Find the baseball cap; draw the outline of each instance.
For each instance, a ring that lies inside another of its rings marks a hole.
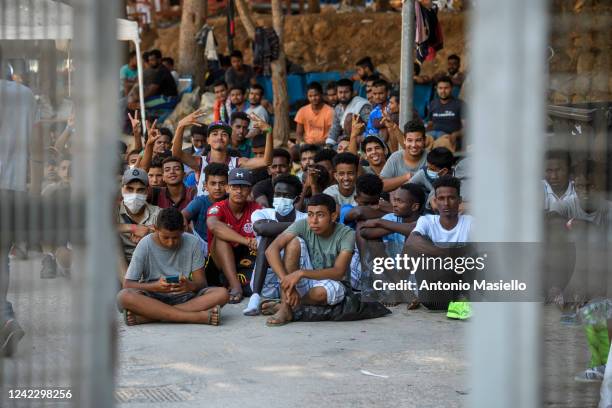
[[[207,135],[207,136],[210,135],[213,130],[220,129],[224,131],[230,135],[232,134],[232,130],[231,126],[226,123],[222,121],[217,121],[212,123],[208,126]]]
[[[132,181],[136,180],[140,181],[146,185],[144,186],[148,186],[148,175],[143,169],[137,168],[130,169],[128,168],[123,175],[122,181],[122,185],[126,185]]]
[[[361,143],[361,150],[365,152],[365,148],[367,143],[374,142],[376,142],[381,145],[382,148],[387,151],[389,150],[388,147],[384,141],[381,137],[375,134],[366,134],[362,142]]]
[[[241,185],[252,186],[251,177],[251,171],[247,169],[239,168],[235,168],[230,171],[228,177],[228,185]]]

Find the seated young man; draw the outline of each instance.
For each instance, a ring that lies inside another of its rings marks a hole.
[[[155,157],[157,158],[152,159],[151,164],[149,168],[147,173],[150,187],[164,187],[166,186],[163,180],[163,167],[162,162],[164,161],[159,157]]]
[[[196,195],[196,189],[192,187],[186,187],[183,183],[185,174],[182,160],[176,157],[173,156],[165,158],[162,163],[163,179],[166,187],[154,187],[150,189],[149,203],[157,206],[161,208],[176,208],[180,211],[183,211]]]
[[[297,177],[289,174],[281,174],[274,178],[273,183],[274,197],[272,201],[273,208],[264,208],[254,211],[251,218],[258,243],[258,253],[251,283],[252,294],[247,308],[242,312],[246,315],[258,315],[261,297],[270,298],[280,298],[280,287],[277,277],[268,266],[265,256],[265,250],[273,240],[295,221],[306,218],[306,214],[295,209],[295,204],[302,191],[302,185]]]
[[[220,325],[220,307],[229,301],[227,291],[222,288],[207,287],[204,271],[205,259],[202,253],[198,239],[192,235],[183,233],[183,217],[179,210],[174,208],[168,208],[159,212],[154,233],[146,236],[138,244],[135,249],[123,283],[123,288],[119,293],[117,298],[120,306],[124,311],[127,325],[133,325],[159,321],[181,323],[191,323]]]
[[[267,325],[276,326],[288,323],[293,320],[293,311],[299,304],[318,305],[336,305],[344,299],[345,291],[342,281],[347,281],[347,272],[354,248],[355,232],[350,228],[335,222],[336,214],[336,204],[333,198],[325,194],[319,194],[309,199],[307,219],[297,220],[272,242],[265,253],[270,266],[281,282],[281,303],[270,308],[267,312],[275,314],[267,320]],[[308,256],[302,252],[302,246],[298,238],[304,241]],[[280,254],[284,249],[284,257]]]
[[[355,196],[355,185],[359,167],[359,157],[351,153],[346,152],[336,155],[333,160],[334,170],[334,176],[338,184],[328,187],[323,193],[327,194],[333,197],[340,208],[342,205],[347,204],[356,205]]]
[[[210,271],[208,276],[212,283],[222,283],[211,281],[220,278],[216,274],[215,267],[220,269],[229,286],[230,298],[230,303],[240,303],[243,297],[243,285],[238,276],[238,265],[245,269],[252,267],[257,248],[257,242],[254,235],[251,217],[254,211],[261,208],[257,203],[248,201],[252,186],[248,170],[240,168],[230,170],[226,190],[228,198],[214,204],[208,210],[207,219],[209,254],[215,265],[209,265]]]
[[[431,150],[427,155],[427,166],[417,171],[411,179],[410,183],[419,184],[425,189],[426,194],[428,194],[426,209],[430,212],[435,209],[435,204],[433,204],[434,193],[432,183],[438,178],[447,174],[452,175],[452,168],[455,162],[455,158],[452,152],[448,149],[444,147],[438,147]]]
[[[228,180],[228,169],[227,165],[218,163],[212,163],[205,168],[206,179],[205,186],[208,195],[196,196],[182,212],[187,224],[193,221],[193,232],[203,241],[203,251],[205,255],[208,255],[207,227],[206,223],[208,210],[213,204],[226,198],[226,187]]]
[[[281,148],[275,148],[273,152],[273,158],[272,163],[267,170],[268,177],[256,183],[253,187],[253,196],[256,202],[266,208],[272,208],[272,202],[274,197],[273,184],[274,179],[281,175],[285,175],[289,174],[291,159],[290,153],[286,150]]]
[[[415,227],[406,242],[406,247],[410,247],[412,252],[429,256],[448,256],[448,249],[460,244],[468,243],[473,219],[471,215],[459,215],[459,209],[461,201],[460,181],[454,177],[447,175],[441,177],[434,181],[433,186],[435,193],[435,203],[440,215],[424,215],[419,218]],[[471,309],[468,302],[450,302],[447,315],[449,318],[466,319],[471,316]],[[448,280],[453,280],[456,276],[448,276]]]
[[[118,210],[116,220],[121,243],[121,248],[124,256],[120,261],[119,278],[122,282],[134,251],[139,241],[152,232],[160,209],[146,202],[148,184],[148,177],[144,170],[135,168],[136,169],[127,169],[123,175],[121,193],[123,198]]]
[[[304,144],[299,147],[300,153],[300,170],[295,174],[299,179],[303,181],[305,177],[305,173],[309,166],[314,165],[314,158],[317,153],[320,149],[320,147],[316,145],[310,144]]]
[[[324,148],[318,151],[314,157],[314,164],[320,165],[326,168],[332,180],[332,184],[336,184],[334,168],[333,161],[334,157],[339,153],[334,150],[330,148]]]

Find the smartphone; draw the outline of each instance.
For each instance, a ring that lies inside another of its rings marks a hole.
[[[175,276],[170,276],[165,278],[166,282],[169,283],[174,284],[178,284],[179,282],[179,276],[177,275]]]

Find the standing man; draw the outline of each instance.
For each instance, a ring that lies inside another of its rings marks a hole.
[[[249,105],[246,111],[247,115],[254,114],[258,116],[263,119],[267,123],[269,123],[269,114],[267,110],[261,105],[261,100],[263,99],[264,91],[263,87],[259,84],[255,84],[250,87],[249,92],[248,99]],[[259,129],[255,128],[251,123],[249,129],[249,138],[250,138],[260,133]]]
[[[334,115],[331,129],[327,135],[326,144],[336,145],[343,135],[350,136],[350,132],[344,135],[344,126],[348,115],[359,115],[364,124],[368,122],[372,108],[366,99],[358,96],[353,97],[353,82],[348,79],[342,79],[337,82],[337,91],[338,103],[334,109]]]
[[[0,196],[2,197],[3,209],[0,213],[0,266],[0,356],[13,356],[19,342],[25,333],[16,320],[12,305],[7,299],[7,295],[9,284],[9,254],[14,234],[15,220],[17,216],[17,208],[23,208],[24,204],[27,199],[27,180],[30,148],[32,141],[34,127],[38,119],[36,100],[31,90],[22,84],[5,80],[0,78]],[[0,48],[0,67],[3,67],[2,60],[2,51]]]
[[[225,81],[230,88],[235,87],[246,89],[255,83],[255,76],[253,70],[250,66],[243,63],[243,56],[241,51],[236,50],[231,53],[230,57],[231,67],[226,70],[225,77]]]
[[[385,128],[384,124],[382,123],[383,113],[389,113],[388,106],[389,86],[387,82],[381,79],[374,82],[372,86],[372,101],[375,105],[375,106],[370,115],[366,128],[366,134],[371,135],[380,135],[381,129]]]
[[[445,76],[450,77],[453,85],[461,87],[465,79],[465,74],[462,72],[460,72],[460,57],[455,54],[451,54],[447,59],[447,72],[439,72],[434,78],[434,82]]]
[[[120,70],[120,82],[121,86],[120,91],[120,96],[125,97],[129,94],[132,87],[136,84],[138,79],[137,64],[137,59],[135,51],[131,51],[129,55],[129,59],[127,64],[123,65]]]
[[[245,112],[248,107],[248,104],[245,100],[245,89],[240,87],[235,86],[230,88],[228,101],[226,103],[226,109],[230,116],[235,112]]]
[[[429,135],[433,137],[434,143],[433,147],[446,147],[453,152],[456,150],[458,143],[461,139],[465,125],[464,114],[465,111],[464,102],[452,96],[452,81],[450,77],[446,76],[438,80],[436,90],[438,97],[431,101],[428,110],[429,114],[427,119],[428,123],[427,127]]]
[[[335,111],[323,101],[321,85],[317,82],[313,82],[308,85],[307,96],[309,104],[299,109],[294,120],[297,124],[296,133],[296,143],[300,144],[304,142],[311,144],[321,145],[325,144],[326,136],[331,128]]]

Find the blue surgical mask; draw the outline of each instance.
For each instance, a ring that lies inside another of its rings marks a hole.
[[[294,208],[293,204],[293,200],[289,198],[279,197],[274,197],[273,202],[273,206],[275,210],[279,215],[284,216],[288,215]]]
[[[204,149],[202,148],[198,148],[194,147],[194,155],[201,155],[201,153],[202,153]]]
[[[438,172],[432,170],[426,169],[426,173],[429,179],[434,180],[435,180],[439,177]]]

